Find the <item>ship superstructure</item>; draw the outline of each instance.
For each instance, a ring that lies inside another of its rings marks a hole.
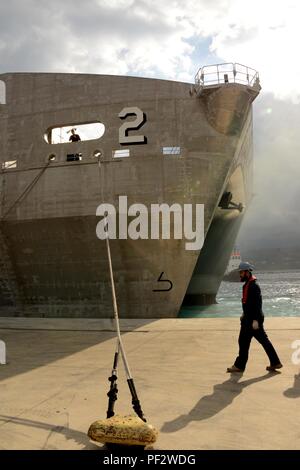
[[[240,250],[236,247],[235,247],[230,257],[225,273],[225,275],[230,273],[230,272],[238,270],[240,264],[242,260]]]

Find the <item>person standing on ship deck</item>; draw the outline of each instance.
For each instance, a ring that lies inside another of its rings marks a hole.
[[[74,142],[81,141],[81,139],[78,133],[77,135],[75,132],[76,129],[72,128],[74,129],[71,129],[71,133],[72,133],[69,139],[70,142]]]
[[[243,313],[240,318],[241,322],[241,326],[238,343],[239,343],[239,354],[232,367],[227,368],[227,372],[242,372],[245,370],[248,359],[250,344],[253,337],[262,345],[270,361],[270,365],[265,368],[269,371],[275,371],[283,366],[282,365],[278,356],[263,327],[264,319],[264,315],[262,309],[262,301],[261,290],[256,281],[256,277],[252,275],[253,266],[247,262],[241,262],[239,266],[240,278],[241,282],[246,282],[243,286],[243,292],[242,303]]]

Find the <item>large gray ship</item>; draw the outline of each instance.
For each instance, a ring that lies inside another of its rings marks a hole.
[[[105,242],[96,237],[96,227],[99,220],[95,211],[103,200],[118,207],[118,196],[127,195],[129,205],[138,202],[148,207],[153,203],[204,204],[204,244],[201,250],[186,250],[184,239],[110,240],[119,311],[122,318],[153,318],[176,317],[182,305],[214,303],[244,214],[252,196],[252,103],[260,91],[257,71],[238,64],[223,64],[200,68],[194,84],[163,80],[122,76],[71,74],[10,73],[0,75],[0,316],[81,317],[112,317],[112,302]],[[98,125],[99,135],[86,134],[86,139],[62,139],[62,130],[75,128],[72,135],[89,125]]]

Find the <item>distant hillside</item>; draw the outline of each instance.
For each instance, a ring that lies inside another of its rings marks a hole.
[[[243,261],[248,261],[254,264],[255,268],[259,270],[279,270],[300,269],[300,247],[268,248],[248,248],[244,246],[240,248]]]

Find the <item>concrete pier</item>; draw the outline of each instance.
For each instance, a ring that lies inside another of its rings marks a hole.
[[[284,366],[280,373],[267,373],[268,360],[261,346],[254,339],[251,346],[249,364],[244,374],[231,375],[226,373],[226,368],[232,364],[236,356],[239,320],[235,318],[193,319],[121,320],[124,344],[143,410],[147,418],[160,432],[154,449],[300,449],[299,423],[300,419],[300,365],[293,364],[292,355],[295,351],[290,345],[300,337],[300,317],[272,318],[265,319],[265,328]],[[108,383],[115,346],[115,337],[112,320],[0,318],[0,339],[6,343],[7,365],[0,365],[0,449],[102,449],[89,440],[86,433],[92,421],[106,417]],[[118,385],[119,397],[116,403],[116,412],[122,414],[132,413],[131,400],[123,370],[120,364]]]

